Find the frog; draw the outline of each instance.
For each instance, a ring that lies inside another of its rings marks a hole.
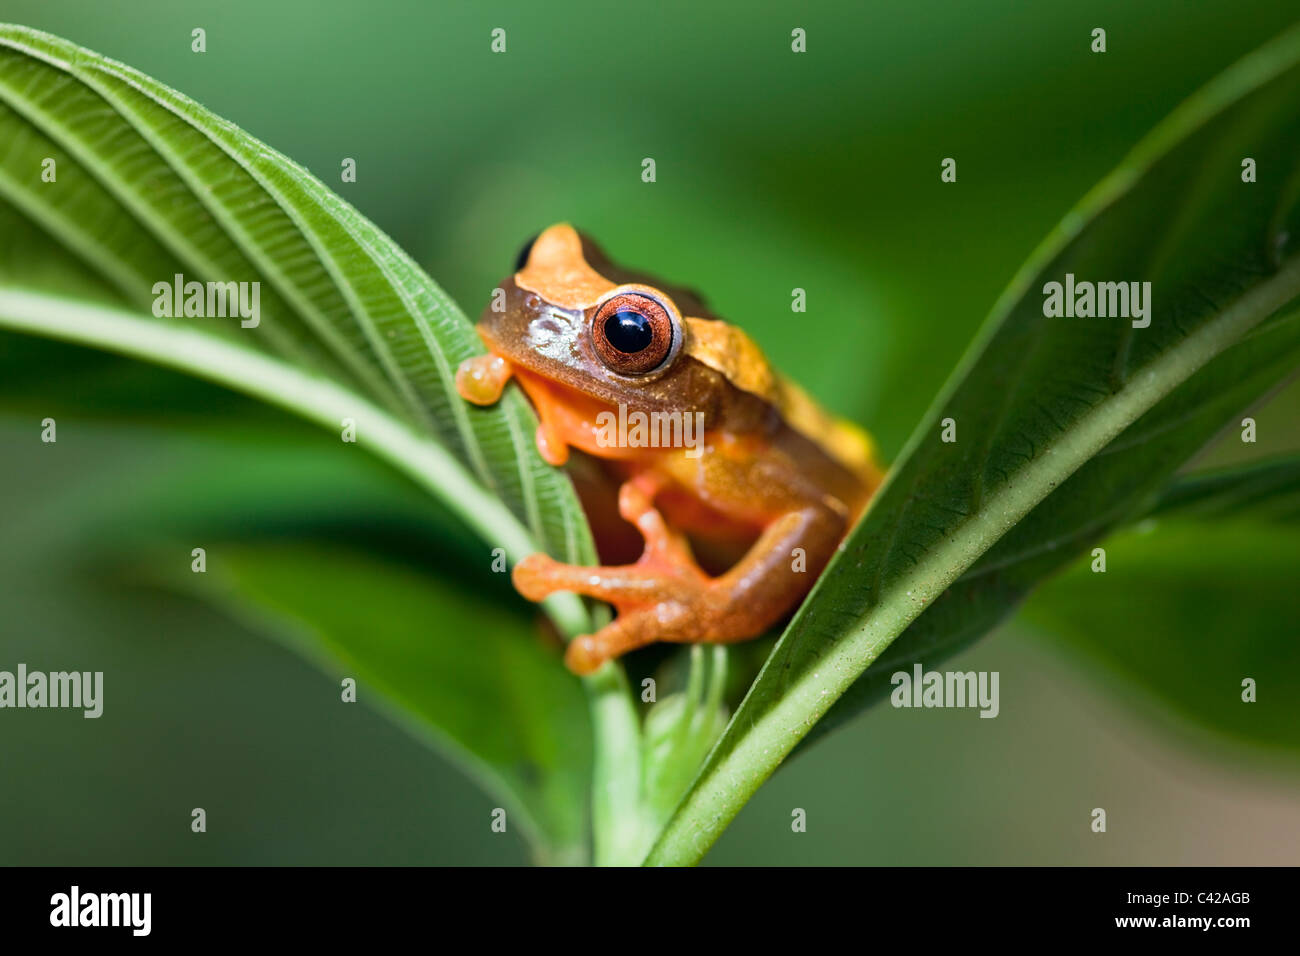
[[[566,222],[540,232],[520,251],[513,273],[498,286],[475,328],[488,351],[463,360],[455,375],[460,397],[480,407],[497,403],[511,380],[521,386],[538,417],[535,445],[544,461],[559,468],[576,452],[603,478],[604,508],[581,497],[599,544],[600,525],[613,521],[635,530],[641,553],[634,560],[590,566],[565,564],[542,552],[526,556],[511,569],[514,588],[535,603],[557,592],[570,592],[614,606],[616,616],[593,633],[575,636],[565,650],[565,664],[575,674],[588,675],[630,651],[658,642],[728,644],[765,635],[803,600],[881,484],[885,473],[869,434],[856,424],[830,414],[803,389],[775,370],[749,334],[714,314],[697,292],[615,265],[595,241]],[[610,427],[636,420],[652,422],[649,429]]]

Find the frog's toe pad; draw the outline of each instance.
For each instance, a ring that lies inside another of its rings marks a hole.
[[[512,573],[512,581],[517,591],[528,600],[537,602],[559,589],[556,572],[561,566],[547,555],[541,552],[530,555],[516,565]]]
[[[473,404],[486,406],[496,403],[500,398],[506,383],[511,378],[511,369],[508,363],[500,357],[490,353],[465,359],[458,367],[455,377],[455,385],[460,396]]]
[[[567,646],[565,657],[565,664],[572,673],[583,676],[593,673],[601,667],[608,658],[608,654],[602,649],[600,644],[593,636],[585,635],[576,638]]]

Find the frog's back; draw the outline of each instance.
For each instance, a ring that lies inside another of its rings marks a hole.
[[[865,430],[850,421],[836,417],[825,410],[799,386],[772,368],[761,350],[743,330],[722,321],[686,317],[689,335],[686,347],[688,355],[718,371],[735,387],[760,398],[775,408],[787,425],[822,450],[872,490],[880,483],[883,471],[877,460],[874,444]]]

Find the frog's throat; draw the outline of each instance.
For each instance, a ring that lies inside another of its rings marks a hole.
[[[538,451],[544,461],[555,467],[563,466],[569,458],[569,442],[564,425],[563,407],[561,399],[544,379],[515,367],[515,378],[527,395],[538,417],[539,423],[535,438]]]

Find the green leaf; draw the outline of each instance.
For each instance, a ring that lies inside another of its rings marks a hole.
[[[1293,752],[1300,750],[1300,714],[1293,705],[1300,696],[1300,644],[1293,635],[1296,604],[1292,591],[1295,567],[1300,566],[1300,542],[1291,526],[1300,515],[1300,454],[1184,476],[1163,491],[1141,523],[1106,540],[1107,572],[1095,574],[1088,559],[1035,592],[1020,617],[1077,655],[1113,689],[1116,675],[1142,710],[1163,723],[1171,710],[1187,723],[1239,742]],[[1269,689],[1253,705],[1243,706],[1241,680],[1249,676]]]
[[[1114,528],[1144,516],[1173,473],[1240,410],[1292,371],[1300,351],[1300,321],[1293,317],[1224,351],[1145,415],[1099,455],[1087,462],[981,557],[893,643],[843,695],[800,745],[808,745],[889,694],[891,674],[919,662],[930,667],[963,648],[1009,616],[1034,586],[1070,564]]]
[[[1149,513],[1154,517],[1193,517],[1199,519],[1246,517],[1259,521],[1294,522],[1300,518],[1300,455],[1289,455],[1270,460],[1189,475],[1170,486],[1159,498]]]
[[[567,561],[593,563],[595,550],[568,478],[542,461],[534,446],[535,417],[515,388],[493,409],[471,409],[454,391],[456,365],[483,348],[463,314],[388,237],[304,169],[187,98],[131,68],[38,31],[3,24],[0,28],[0,320],[0,328],[63,339],[170,366],[288,409],[335,432],[347,418],[356,423],[357,445],[387,460],[449,506],[492,547],[502,547],[513,560],[540,548]],[[597,717],[596,825],[599,855],[628,856],[617,814],[638,792],[637,730],[621,669],[612,665],[587,682]],[[237,318],[158,318],[153,313],[156,286],[178,275],[188,280],[259,283],[260,317],[257,326],[244,328]],[[566,634],[591,630],[590,616],[574,595],[555,595],[545,606]]]
[[[908,444],[867,513],[797,614],[647,860],[654,864],[696,862],[752,793],[887,648],[921,616],[933,617],[911,647],[954,645],[982,634],[1020,590],[1057,565],[1052,552],[1087,545],[1124,517],[1227,419],[1221,398],[1227,392],[1248,403],[1296,361],[1296,320],[1278,314],[1300,296],[1300,260],[1291,249],[1300,221],[1296,205],[1300,146],[1300,30],[1293,30],[1233,68],[1177,110],[1069,215],[1010,283],[971,350]],[[1046,318],[1043,286],[1069,273],[1084,281],[1151,281],[1154,306],[1149,328],[1134,328],[1127,320]],[[1259,183],[1241,181],[1241,158],[1257,160]],[[955,420],[957,441],[941,441],[941,421]]]
[[[0,27],[0,192],[0,326],[89,344],[166,364],[255,395],[337,430],[345,417],[357,423],[357,443],[390,460],[454,506],[486,539],[518,557],[540,546],[554,554],[590,555],[584,522],[568,481],[542,462],[533,445],[534,418],[516,390],[494,409],[471,409],[454,391],[455,367],[483,349],[465,316],[391,240],[302,168],[186,98],[129,68],[46,34],[14,26]],[[250,329],[235,318],[155,318],[155,283],[170,283],[178,273],[187,280],[259,283],[260,320]],[[46,158],[55,162],[56,181],[41,180]]]
[[[491,792],[507,796],[507,828],[520,827],[529,837],[540,863],[575,864],[586,859],[586,805],[591,766],[590,732],[580,682],[562,667],[558,639],[548,648],[532,620],[501,589],[418,573],[399,564],[335,546],[214,542],[208,549],[208,574],[186,576],[224,589],[217,597],[319,664],[336,678],[351,677],[360,681],[362,698],[377,690],[376,703],[415,730],[458,761]]]
[[[42,466],[51,472],[95,477],[45,489],[46,514],[8,521],[6,552],[73,573],[76,580],[158,583],[236,612],[254,629],[278,638],[335,677],[357,677],[365,683],[360,699],[456,760],[509,813],[510,829],[527,835],[539,860],[558,864],[585,859],[591,739],[579,682],[563,668],[557,639],[544,640],[533,609],[479,555],[482,546],[430,497],[370,456],[359,456],[311,429],[243,427],[174,432],[76,422],[55,451],[63,463]],[[191,574],[191,547],[204,547],[208,573]],[[11,475],[19,492],[28,469],[19,454]]]
[[[1245,518],[1215,518],[1211,521],[1178,516],[1151,521],[1106,540],[1106,573],[1094,573],[1087,560],[1044,586],[1028,601],[1019,617],[1099,675],[1109,690],[1126,696],[1144,713],[1165,725],[1175,715],[1174,730],[1194,725],[1232,742],[1300,755],[1300,640],[1296,639],[1295,569],[1300,566],[1300,538],[1293,527]],[[1256,681],[1256,702],[1243,702],[1243,679]]]
[[[727,647],[715,644],[709,648],[697,644],[690,647],[688,679],[684,688],[659,700],[645,717],[644,750],[645,809],[648,829],[652,836],[661,829],[687,788],[696,769],[726,726],[726,711],[722,701],[727,679]]]

